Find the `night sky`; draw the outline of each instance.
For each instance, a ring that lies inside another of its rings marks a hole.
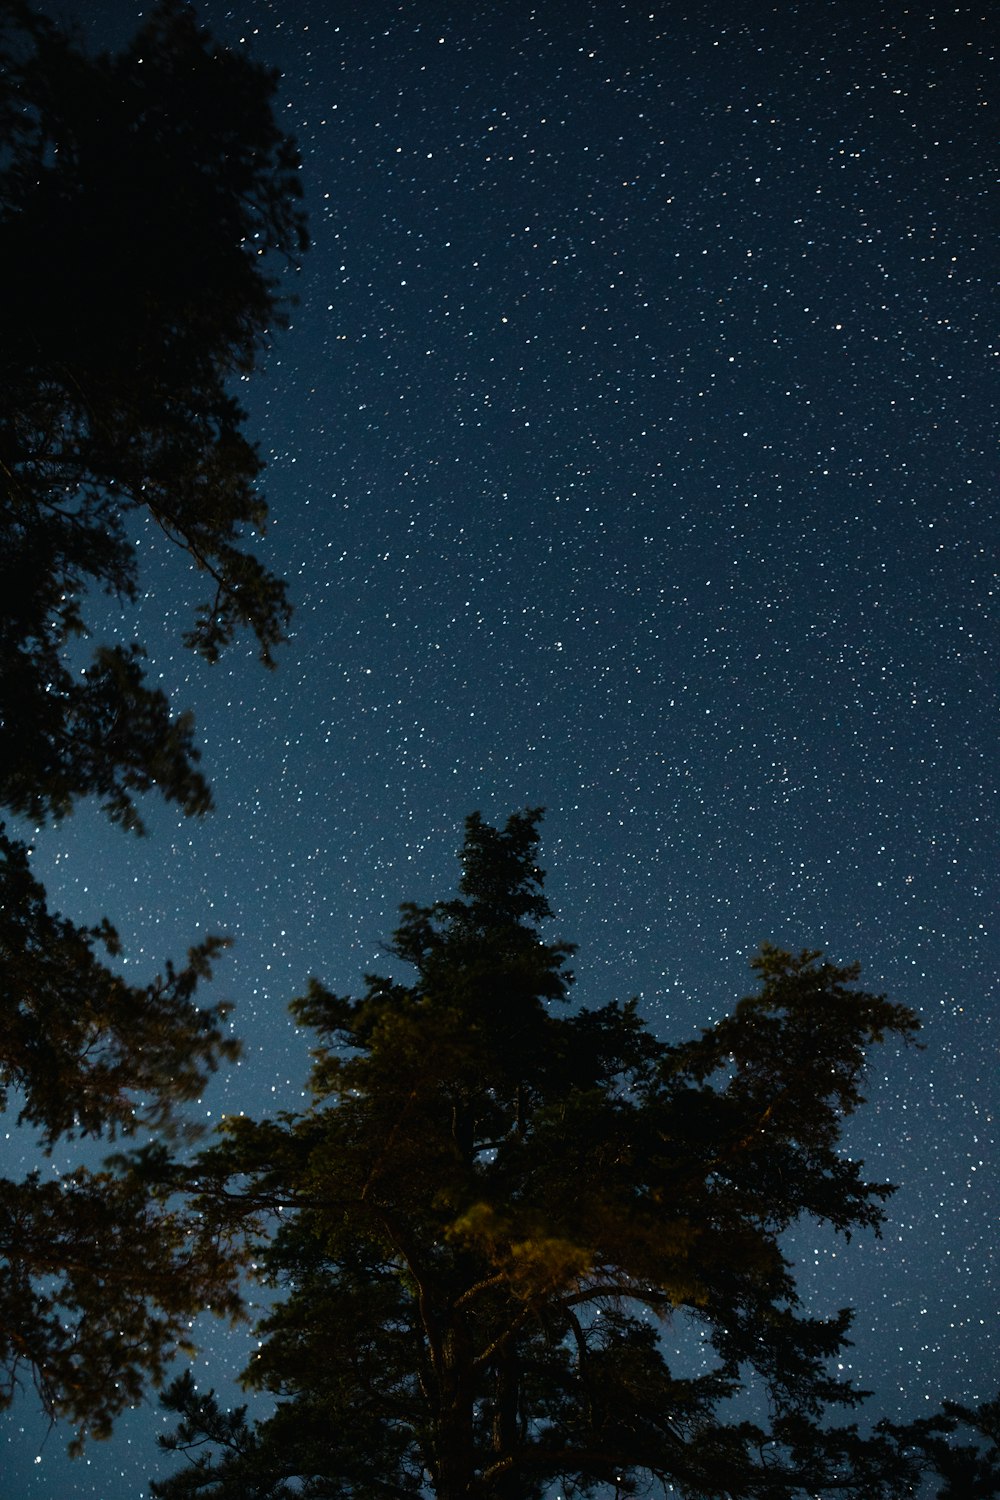
[[[282,69],[280,120],[299,139],[315,246],[290,286],[302,299],[262,373],[241,390],[264,455],[272,523],[260,554],[289,580],[298,611],[276,675],[260,668],[247,641],[210,669],[178,644],[200,588],[150,530],[139,535],[148,590],[137,611],[103,617],[117,638],[145,640],[178,707],[194,706],[218,811],[198,825],[151,804],[149,840],[129,839],[88,810],[36,838],[35,868],[66,915],[120,925],[131,972],[144,979],[206,929],[237,940],[211,994],[232,997],[246,1054],[195,1111],[205,1119],[296,1104],[307,1068],[308,1035],[295,1033],[285,1008],[314,972],[336,991],[358,993],[402,902],[452,894],[463,818],[542,804],[552,935],[578,942],[576,999],[594,1005],[636,994],[656,1031],[679,1040],[722,1016],[752,985],[746,962],[763,939],[863,963],[864,983],[921,1012],[926,1049],[877,1053],[866,1108],[847,1134],[871,1177],[899,1182],[883,1240],[841,1241],[805,1225],[789,1241],[811,1310],[859,1309],[850,1373],[877,1393],[872,1412],[916,1417],[946,1396],[975,1402],[997,1387],[997,942],[996,337],[995,61],[988,7],[850,3],[544,3],[214,0],[198,9],[216,34]],[[72,1468],[29,1406],[8,1418],[2,1497],[137,1498],[157,1465],[152,1404]],[[198,1379],[225,1388],[250,1354],[247,1338],[207,1323]],[[142,13],[131,0],[90,5],[84,31],[94,42],[124,39]]]

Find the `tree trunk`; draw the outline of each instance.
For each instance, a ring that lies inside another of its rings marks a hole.
[[[475,1474],[475,1452],[473,1422],[473,1397],[470,1377],[471,1351],[466,1330],[459,1324],[453,1324],[446,1334],[443,1347],[444,1366],[441,1383],[442,1399],[436,1437],[436,1472],[434,1489],[437,1500],[473,1500],[479,1490]]]
[[[513,1460],[519,1445],[519,1362],[515,1353],[499,1355],[495,1378],[495,1403],[492,1430],[493,1463],[501,1463],[504,1459]],[[519,1500],[519,1478],[516,1467],[512,1466],[494,1477],[489,1487],[490,1500]]]

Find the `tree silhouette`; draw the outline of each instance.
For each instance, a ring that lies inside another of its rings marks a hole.
[[[189,722],[172,720],[164,697],[142,679],[142,649],[102,648],[88,672],[74,674],[62,653],[67,641],[86,632],[85,597],[98,591],[133,600],[140,586],[135,523],[142,519],[190,556],[210,588],[185,639],[212,660],[241,624],[252,628],[267,662],[288,618],[284,586],[240,542],[246,527],[262,529],[267,510],[255,484],[263,464],[242,428],[244,413],[232,393],[232,378],[253,372],[268,329],[285,318],[276,278],[264,267],[270,251],[292,256],[306,245],[295,150],[273,120],[275,74],[212,42],[180,0],[162,0],[122,54],[90,58],[51,22],[5,0],[0,115],[7,143],[0,172],[0,257],[11,289],[0,310],[0,558],[3,613],[0,801],[34,818],[66,812],[78,796],[97,794],[115,819],[135,821],[133,794],[154,784],[189,811],[205,810],[208,790],[194,768]]]
[[[17,0],[0,0],[0,254],[6,289],[0,312],[0,808],[38,823],[63,817],[83,798],[96,798],[114,823],[142,832],[138,798],[154,789],[192,815],[211,807],[189,713],[174,714],[163,691],[147,681],[143,644],[95,642],[88,662],[83,646],[97,594],[133,602],[143,590],[139,562],[153,536],[185,553],[208,591],[183,638],[211,661],[242,627],[251,629],[268,664],[290,613],[283,584],[249,550],[245,535],[263,530],[267,508],[257,486],[262,463],[246,433],[233,382],[254,372],[270,329],[286,320],[272,255],[294,259],[307,245],[295,147],[274,122],[275,74],[213,41],[179,0],[161,0],[121,54],[89,56],[66,31]],[[0,1182],[0,1404],[28,1377],[48,1410],[100,1436],[186,1337],[193,1310],[236,1311],[233,1264],[219,1246],[195,1245],[183,1213],[152,1185],[167,1174],[163,1142],[105,1169]],[[22,842],[0,824],[0,1092],[46,1151],[72,1139],[175,1130],[175,1106],[199,1094],[210,1071],[235,1053],[223,1006],[199,1007],[193,997],[224,942],[210,937],[148,985],[125,984],[114,964],[120,941],[107,921],[81,928],[52,911]]]
[[[200,1211],[227,1234],[241,1225],[281,1299],[264,1318],[244,1381],[279,1398],[274,1413],[252,1428],[236,1414],[224,1431],[217,1403],[182,1381],[169,1395],[184,1422],[166,1444],[194,1461],[152,1489],[158,1497],[434,1495],[443,1499],[643,1492],[647,1485],[686,1496],[896,1496],[920,1471],[918,1449],[884,1427],[865,1437],[848,1417],[863,1396],[831,1371],[851,1328],[849,1309],[821,1319],[804,1313],[780,1237],[803,1216],[845,1233],[879,1227],[890,1186],[868,1181],[842,1148],[841,1124],[859,1105],[868,1049],[888,1036],[911,1038],[918,1024],[910,1010],[854,987],[858,970],[765,947],[753,964],[760,989],[696,1039],[673,1046],[652,1036],[632,1003],[566,1012],[571,946],[544,941],[538,926],[550,915],[536,858],[540,812],[531,809],[496,830],[474,815],[467,823],[459,897],[427,907],[406,905],[389,951],[416,972],[410,983],[368,975],[362,999],[337,998],[315,983],[292,1012],[317,1033],[309,1109],[260,1122],[233,1117],[199,1163]],[[699,1344],[696,1368],[684,1368],[669,1352],[671,1330]],[[770,1419],[737,1417],[731,1398],[755,1390]]]

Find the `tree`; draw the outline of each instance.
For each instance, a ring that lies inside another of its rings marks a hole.
[[[848,1309],[823,1319],[804,1314],[780,1237],[803,1215],[845,1234],[879,1227],[890,1186],[867,1180],[841,1147],[841,1124],[859,1105],[867,1051],[888,1036],[910,1039],[918,1026],[912,1011],[854,987],[858,971],[766,946],[753,964],[761,989],[696,1039],[674,1046],[652,1036],[632,1002],[566,1012],[571,946],[543,941],[538,926],[550,915],[536,858],[540,811],[529,810],[495,830],[475,815],[467,821],[459,897],[427,907],[405,905],[389,952],[416,972],[411,983],[368,975],[362,999],[337,998],[315,982],[292,1011],[317,1033],[309,1109],[260,1122],[232,1117],[199,1162],[200,1211],[227,1233],[249,1219],[248,1240],[281,1297],[264,1319],[244,1383],[277,1396],[276,1410],[253,1427],[182,1378],[166,1399],[183,1421],[165,1445],[193,1462],[152,1489],[159,1498],[435,1496],[447,1500],[639,1492],[646,1483],[681,1496],[896,1496],[921,1468],[915,1451],[883,1427],[865,1438],[848,1414],[863,1396],[829,1371],[851,1328]],[[702,1369],[673,1368],[664,1334],[680,1326],[701,1337]],[[770,1423],[731,1415],[729,1400],[750,1386],[765,1396]]]
[[[941,1483],[935,1491],[935,1500],[993,1500],[1000,1492],[1000,1401],[999,1397],[972,1409],[951,1401],[944,1401],[940,1412],[902,1427],[885,1425],[906,1454],[917,1458],[919,1467],[931,1471]],[[964,1430],[965,1441],[954,1441],[955,1434]]]
[[[123,53],[88,57],[55,26],[12,0],[3,0],[0,114],[8,142],[0,172],[0,261],[15,292],[0,309],[0,555],[3,619],[0,801],[33,818],[65,813],[78,796],[97,794],[117,821],[135,822],[134,793],[155,785],[189,812],[205,810],[209,791],[196,771],[189,719],[172,720],[164,695],[144,682],[141,649],[104,646],[84,673],[75,676],[63,653],[68,640],[85,633],[84,595],[97,590],[131,601],[138,592],[137,522],[142,519],[192,558],[210,586],[185,640],[212,661],[241,624],[253,629],[267,663],[289,617],[284,587],[240,542],[246,527],[262,530],[268,512],[255,484],[263,463],[241,428],[245,414],[232,393],[233,378],[253,372],[268,329],[285,318],[275,278],[264,270],[269,251],[292,256],[306,246],[295,148],[276,126],[271,105],[277,75],[212,42],[182,0],[162,0]]]
[[[138,561],[155,535],[185,553],[209,585],[184,640],[211,662],[243,626],[252,630],[267,665],[290,617],[284,585],[250,551],[245,534],[263,530],[268,510],[257,486],[262,465],[232,387],[255,370],[269,331],[287,320],[272,257],[294,259],[306,246],[297,153],[273,117],[276,74],[213,41],[181,0],[161,0],[121,54],[90,56],[62,29],[18,0],[0,0],[0,255],[7,291],[0,314],[0,808],[38,823],[60,819],[83,798],[97,798],[112,821],[141,833],[138,798],[154,789],[193,816],[211,807],[189,713],[173,714],[164,692],[147,681],[143,645],[97,642],[87,663],[82,644],[95,595],[134,602],[142,588]],[[237,1307],[232,1259],[194,1237],[184,1212],[153,1184],[167,1176],[167,1142],[178,1133],[177,1106],[200,1093],[210,1072],[236,1052],[223,1006],[198,1007],[194,996],[224,941],[209,937],[148,986],[126,984],[114,967],[120,941],[107,920],[85,929],[56,914],[29,867],[27,846],[0,825],[0,1094],[46,1151],[77,1137],[108,1138],[153,1129],[160,1140],[102,1170],[0,1183],[0,1406],[28,1375],[49,1410],[100,1436],[187,1333],[192,1313],[208,1303],[232,1313]]]

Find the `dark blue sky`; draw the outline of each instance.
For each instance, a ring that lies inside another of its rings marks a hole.
[[[197,827],[151,809],[152,838],[131,842],[86,811],[37,839],[35,866],[66,913],[91,922],[107,911],[144,977],[206,927],[237,938],[216,990],[235,999],[246,1058],[202,1103],[205,1117],[296,1101],[308,1048],[284,1012],[311,973],[356,992],[403,900],[450,894],[464,814],[546,805],[544,862],[561,935],[577,942],[578,999],[596,1003],[637,993],[653,1026],[677,1039],[721,1016],[748,987],[747,959],[762,940],[823,948],[923,1015],[925,1051],[876,1056],[868,1108],[848,1134],[872,1176],[900,1182],[883,1241],[843,1244],[805,1227],[793,1243],[815,1309],[859,1308],[852,1372],[892,1414],[918,1415],[944,1396],[979,1400],[1000,1385],[996,1360],[997,830],[995,123],[987,102],[996,67],[986,8],[858,4],[418,3],[218,2],[198,7],[215,32],[282,69],[281,120],[300,139],[315,245],[296,284],[301,305],[246,399],[268,466],[268,561],[289,578],[298,614],[275,676],[239,647],[211,670],[177,644],[198,587],[145,535],[147,597],[114,631],[147,640],[179,706],[194,706],[219,810]],[[2,1496],[137,1497],[156,1464],[149,1408],[72,1469],[26,1410],[12,1420]],[[224,1386],[248,1357],[246,1338],[210,1327],[198,1378]],[[122,38],[141,14],[129,0],[106,0],[88,12],[88,35]]]

